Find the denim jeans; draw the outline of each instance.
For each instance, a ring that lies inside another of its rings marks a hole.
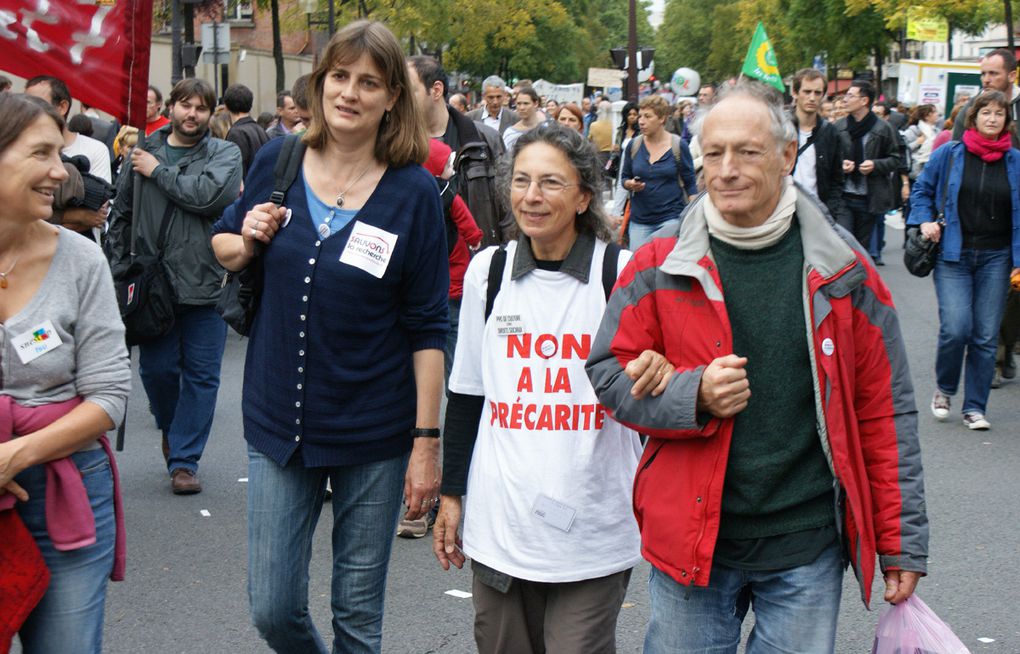
[[[402,500],[404,477],[408,459],[407,455],[369,464],[323,468],[304,468],[297,456],[284,468],[253,448],[249,447],[248,524],[248,592],[253,623],[270,648],[281,654],[324,654],[329,652],[312,621],[308,609],[309,566],[315,529],[322,507],[326,479],[331,480],[333,520],[332,539],[333,549],[332,604],[334,637],[332,652],[347,654],[376,653],[380,651],[387,570]]]
[[[70,551],[55,551],[47,531],[45,509],[46,472],[43,465],[32,466],[16,476],[15,480],[29,493],[30,501],[16,504],[19,515],[33,536],[50,571],[51,579],[48,589],[19,632],[24,654],[97,654],[102,651],[102,639],[107,580],[112,571],[114,559],[115,524],[113,498],[113,483],[109,459],[102,448],[75,453],[71,457],[81,473],[94,515],[96,528],[96,544]]]
[[[448,300],[449,320],[449,330],[447,333],[447,337],[444,355],[444,369],[446,386],[448,385],[450,374],[451,374],[458,334],[459,316],[461,306],[462,298],[451,298]]]
[[[882,253],[885,247],[885,215],[877,217],[868,246],[869,254],[875,262],[882,262]]]
[[[754,611],[756,620],[747,644],[746,654],[790,652],[807,652],[822,654],[834,651],[838,611],[841,597],[843,570],[840,546],[833,544],[810,564],[786,570],[768,571],[744,571],[717,565],[712,566],[709,587],[685,587],[653,567],[649,579],[651,612],[644,650],[645,654],[736,654],[740,639],[742,622],[750,605]]]
[[[863,247],[870,249],[873,234],[877,221],[884,221],[884,214],[875,214],[870,212],[869,207],[868,197],[851,194],[843,194],[844,202],[853,221],[848,224],[844,221],[839,223],[849,231]]]
[[[958,389],[961,369],[965,368],[965,378],[963,412],[975,411],[984,414],[993,378],[998,337],[1008,291],[1011,266],[1010,248],[992,250],[962,249],[959,262],[945,261],[940,254],[934,270],[934,280],[939,310],[940,325],[935,366],[937,388],[947,395],[955,395]]]
[[[652,240],[652,236],[657,232],[669,228],[670,231],[666,232],[671,234],[676,232],[680,224],[680,219],[676,218],[653,224],[646,224],[631,222],[628,225],[629,250],[635,251],[645,244]]]
[[[169,333],[150,343],[139,346],[139,371],[157,427],[166,435],[170,448],[168,470],[183,468],[195,472],[209,436],[214,415],[226,336],[226,324],[213,307],[194,307],[178,306],[175,324]]]

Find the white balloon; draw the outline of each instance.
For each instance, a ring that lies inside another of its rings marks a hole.
[[[691,68],[681,67],[676,70],[673,75],[671,81],[671,87],[674,93],[679,96],[693,96],[697,94],[701,82],[699,74]]]

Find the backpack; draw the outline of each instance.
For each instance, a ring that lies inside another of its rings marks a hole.
[[[264,281],[264,264],[261,256],[262,244],[257,242],[254,256],[246,268],[237,272],[226,271],[221,286],[221,294],[216,306],[217,311],[228,325],[242,336],[248,335],[260,304]],[[274,168],[274,187],[269,199],[278,207],[282,206],[287,191],[293,183],[301,168],[305,147],[300,135],[287,135],[284,141]]]
[[[493,254],[489,267],[485,311],[485,322],[491,315],[496,297],[500,290],[507,258],[507,253],[505,245],[501,245]],[[609,243],[604,256],[602,272],[602,283],[605,297],[608,301],[618,276],[618,262],[621,249],[616,243]]]
[[[681,144],[682,139],[677,135],[670,132],[671,140],[671,149],[676,163],[677,173],[677,181],[680,188],[685,189],[682,173]],[[632,139],[629,145],[629,150],[630,158],[632,162],[636,156],[643,141],[643,135],[639,134]]]

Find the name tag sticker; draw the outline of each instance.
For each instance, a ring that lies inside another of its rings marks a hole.
[[[47,320],[14,337],[11,341],[22,363],[27,364],[46,353],[60,346],[62,342],[51,321]]]
[[[513,334],[523,334],[524,330],[520,314],[498,314],[493,316],[498,336],[507,336]]]
[[[384,276],[398,239],[397,235],[359,221],[355,221],[351,234],[338,261],[358,268],[380,279]]]
[[[564,532],[569,532],[576,514],[576,510],[569,506],[555,500],[544,495],[539,495],[536,500],[532,508],[532,514],[552,526]]]

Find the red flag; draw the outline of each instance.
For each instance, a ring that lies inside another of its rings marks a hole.
[[[152,0],[0,0],[0,69],[25,78],[47,73],[64,80],[75,98],[118,117],[121,121],[144,129],[150,55]]]

